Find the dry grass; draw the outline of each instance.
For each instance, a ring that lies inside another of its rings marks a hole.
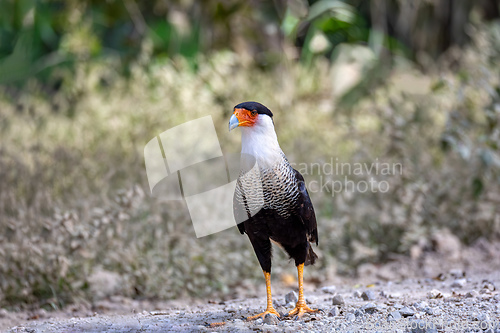
[[[209,114],[213,116],[223,149],[230,152],[238,151],[239,135],[227,134],[227,122],[233,105],[248,99],[262,101],[275,112],[275,122],[282,147],[292,162],[327,163],[332,157],[344,162],[371,162],[377,159],[390,163],[403,163],[403,175],[376,178],[390,182],[388,193],[340,193],[333,196],[331,192],[312,193],[319,219],[321,259],[317,269],[308,271],[309,276],[321,281],[339,272],[349,272],[362,262],[386,260],[394,253],[407,253],[414,243],[427,242],[434,231],[447,228],[468,244],[480,237],[498,238],[500,234],[499,141],[500,121],[499,71],[500,41],[498,32],[486,30],[477,31],[476,44],[458,55],[459,65],[451,71],[446,59],[455,59],[453,51],[441,64],[442,71],[425,75],[408,65],[396,66],[383,85],[366,93],[353,110],[340,109],[332,93],[331,69],[319,59],[311,69],[290,63],[270,73],[244,66],[233,53],[220,53],[200,61],[200,70],[194,74],[181,58],[165,63],[155,63],[145,50],[142,61],[132,68],[132,79],[126,80],[118,75],[112,60],[78,64],[74,74],[61,70],[56,76],[63,80],[62,89],[49,95],[33,80],[20,95],[4,89],[0,93],[0,305],[33,304],[56,308],[76,300],[91,299],[95,296],[91,282],[97,273],[109,271],[119,274],[120,282],[112,292],[134,297],[167,298],[237,293],[261,276],[257,261],[246,238],[235,229],[197,240],[186,209],[180,202],[167,202],[149,197],[142,153],[144,145],[155,135],[182,122]],[[279,275],[294,269],[280,264],[274,271]],[[305,176],[308,182],[328,176],[316,173]],[[349,177],[356,181],[369,179],[367,175]]]

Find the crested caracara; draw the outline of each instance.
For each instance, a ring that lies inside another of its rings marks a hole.
[[[318,243],[317,225],[314,210],[309,196],[305,186],[303,176],[291,166],[279,145],[274,127],[273,114],[266,106],[256,102],[245,102],[235,106],[229,124],[229,131],[240,126],[242,133],[242,156],[251,156],[254,160],[254,167],[249,170],[241,171],[236,186],[234,198],[234,213],[239,231],[247,234],[252,245],[265,276],[267,296],[267,307],[264,312],[247,319],[253,319],[264,316],[268,313],[272,313],[280,317],[279,313],[273,308],[270,282],[272,249],[271,241],[279,245],[295,262],[298,273],[299,297],[295,308],[287,314],[300,317],[307,312],[316,312],[306,305],[303,290],[303,269],[304,265],[314,264],[317,256],[313,251],[311,243]]]

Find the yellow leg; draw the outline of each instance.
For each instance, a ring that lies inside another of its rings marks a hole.
[[[247,320],[253,320],[264,316],[269,313],[275,314],[276,316],[280,317],[279,313],[275,310],[272,303],[271,288],[271,280],[270,273],[264,271],[264,274],[266,282],[267,302],[267,307],[265,311],[261,313],[254,316],[248,317]]]
[[[299,291],[299,293],[298,300],[294,309],[290,311],[288,315],[290,316],[297,315],[300,319],[304,313],[309,312],[317,312],[318,310],[314,310],[308,307],[305,301],[303,287],[303,272],[304,264],[301,264],[297,266],[298,275]]]

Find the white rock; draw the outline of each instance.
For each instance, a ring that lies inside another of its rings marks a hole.
[[[322,288],[321,289],[322,292],[330,294],[335,294],[336,290],[336,287],[332,285],[333,286],[326,286]]]
[[[442,298],[443,296],[443,294],[439,291],[440,290],[435,289],[431,290],[428,294],[428,298],[433,299]]]

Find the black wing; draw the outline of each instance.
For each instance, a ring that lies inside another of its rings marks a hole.
[[[298,189],[300,193],[298,200],[298,210],[297,214],[301,219],[306,228],[307,235],[310,242],[316,243],[318,246],[318,240],[317,223],[313,206],[306,188],[303,176],[295,169],[295,176],[298,182]]]

